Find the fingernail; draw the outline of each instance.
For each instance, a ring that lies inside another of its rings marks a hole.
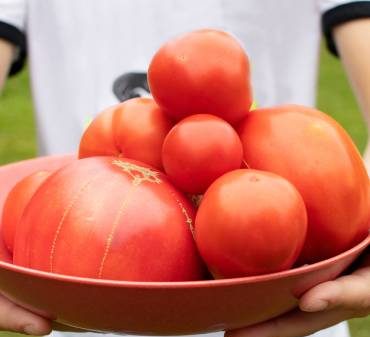
[[[317,312],[325,310],[328,306],[328,302],[324,300],[317,300],[313,302],[305,305],[302,309],[303,311],[312,312]]]
[[[28,335],[40,335],[40,333],[39,329],[38,329],[32,324],[28,324],[23,327],[23,333],[27,334]]]

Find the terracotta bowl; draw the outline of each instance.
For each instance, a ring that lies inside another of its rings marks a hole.
[[[237,328],[266,320],[291,310],[297,306],[297,298],[310,288],[322,282],[333,279],[343,272],[370,243],[370,235],[355,247],[333,258],[314,264],[286,271],[262,276],[219,280],[212,280],[192,282],[134,282],[99,280],[66,276],[33,270],[16,266],[4,260],[10,261],[1,242],[0,246],[3,253],[3,260],[0,265],[0,288],[3,294],[20,305],[67,325],[93,331],[155,335],[173,335],[203,333]],[[0,167],[0,210],[8,191],[20,177],[39,169],[56,168],[73,160],[73,156],[61,156],[34,159]]]

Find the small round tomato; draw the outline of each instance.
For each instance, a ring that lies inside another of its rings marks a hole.
[[[45,171],[38,171],[20,180],[12,189],[9,193],[5,201],[3,210],[1,231],[4,242],[6,246],[11,253],[13,252],[15,236],[20,221],[25,208],[36,191],[45,180],[50,176],[51,172]]]
[[[148,81],[151,92],[155,100],[172,119],[179,120],[189,115],[201,113],[217,115],[231,123],[236,122],[244,117],[252,104],[252,93],[250,81],[250,69],[248,57],[239,42],[231,35],[223,31],[204,29],[184,34],[165,43],[154,56],[150,64],[148,72]]]
[[[183,191],[192,194],[202,194],[216,178],[227,172],[241,167],[243,156],[243,149],[239,136],[230,124],[218,117],[205,114],[200,114],[185,118],[173,127],[166,137],[163,144],[162,155],[163,166],[167,175],[174,184]]]
[[[139,281],[184,281],[202,279],[204,269],[193,238],[194,209],[189,201],[169,183],[165,175],[149,166],[133,160],[106,156],[81,159],[70,164],[55,173],[38,189],[25,210],[15,239],[14,256],[14,263],[22,266],[55,273],[94,278]]]
[[[84,158],[94,156],[117,156],[129,158],[143,162],[159,169],[162,169],[161,158],[161,150],[164,139],[173,124],[151,98],[133,98],[105,110],[96,117],[85,131],[80,142],[79,154],[79,158]]]
[[[345,131],[334,119],[315,109],[294,105],[287,105],[272,108],[258,109],[250,113],[240,125],[239,132],[244,147],[244,159],[251,168],[269,171],[281,175],[293,183],[302,195],[306,205],[308,214],[308,229],[307,238],[300,259],[300,263],[313,263],[331,257],[348,249],[368,235],[370,215],[369,194],[369,179],[360,154],[349,136]]]
[[[287,180],[277,175],[267,172],[245,169],[240,169],[225,174],[214,182],[205,193],[197,213],[195,223],[195,239],[200,253],[212,274],[217,278],[227,278],[257,275],[281,271],[291,268],[296,260],[303,246],[307,227],[307,216],[303,199],[294,186]]]

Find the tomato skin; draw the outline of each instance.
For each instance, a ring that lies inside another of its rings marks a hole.
[[[252,103],[252,92],[250,82],[250,69],[248,57],[239,42],[229,34],[218,30],[204,29],[184,34],[165,43],[154,56],[149,66],[148,73],[148,81],[151,92],[155,100],[173,120],[180,120],[190,115],[202,113],[216,115],[231,123],[241,120],[247,113]]]
[[[79,153],[79,158],[85,158],[93,156],[119,156],[141,161],[159,169],[162,169],[161,158],[161,152],[163,141],[173,124],[165,115],[152,98],[134,98],[109,108],[100,113],[92,122],[83,134],[80,144]]]
[[[173,127],[166,137],[162,149],[162,158],[164,170],[172,182],[180,189],[185,192],[192,194],[202,194],[216,178],[227,172],[241,167],[243,156],[243,150],[241,142],[237,133],[227,122],[215,116],[204,114],[200,114],[185,118]]]
[[[8,250],[13,254],[15,235],[25,208],[34,194],[44,181],[50,176],[51,172],[47,171],[38,171],[33,173],[19,181],[12,189],[9,193],[5,201],[3,210],[1,231],[4,242]]]
[[[195,227],[195,238],[200,253],[213,275],[217,278],[227,278],[257,275],[281,271],[292,267],[300,252],[304,242],[307,226],[307,218],[305,206],[302,198],[294,186],[285,179],[277,175],[267,172],[245,169],[240,169],[227,173],[219,178],[209,187],[202,200],[196,216]]]
[[[119,107],[119,105],[115,105],[104,110],[98,114],[95,118],[88,126],[85,130],[81,138],[79,146],[79,151],[78,158],[81,159],[96,156],[120,156],[120,151],[115,141],[115,137],[113,131],[113,119],[115,112]]]
[[[295,185],[303,197],[308,211],[308,234],[300,260],[301,263],[313,263],[336,255],[350,248],[368,233],[370,215],[369,194],[369,180],[361,157],[351,139],[342,127],[332,118],[317,110],[295,105],[287,105],[265,109],[258,109],[250,113],[239,127],[239,133],[244,147],[244,158],[251,168],[270,171],[285,177]]]
[[[76,161],[53,174],[40,188],[33,197],[22,218],[22,225],[16,235],[14,255],[14,263],[20,265],[40,270],[76,276],[109,279],[139,281],[174,281],[197,280],[202,278],[204,269],[196,248],[191,229],[194,216],[194,209],[187,199],[170,184],[162,173],[136,161],[111,157],[93,157]]]

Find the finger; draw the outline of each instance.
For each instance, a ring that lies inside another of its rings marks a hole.
[[[342,308],[353,312],[353,316],[359,317],[370,314],[370,268],[362,268],[362,269],[353,274],[339,278],[336,280],[323,283],[313,288],[303,295],[299,304],[301,311],[314,312],[325,310],[330,310],[334,308]]]
[[[0,295],[0,329],[6,331],[10,331],[22,333],[32,335],[48,335],[51,331],[51,323],[47,320],[24,309],[18,306],[4,297],[5,296]]]
[[[317,313],[311,313],[303,312],[299,310],[294,311],[272,320],[241,329],[229,331],[225,333],[225,337],[277,337],[275,336],[284,337],[300,337],[308,335],[320,330],[330,327],[349,318],[350,314],[344,310],[336,310]]]

